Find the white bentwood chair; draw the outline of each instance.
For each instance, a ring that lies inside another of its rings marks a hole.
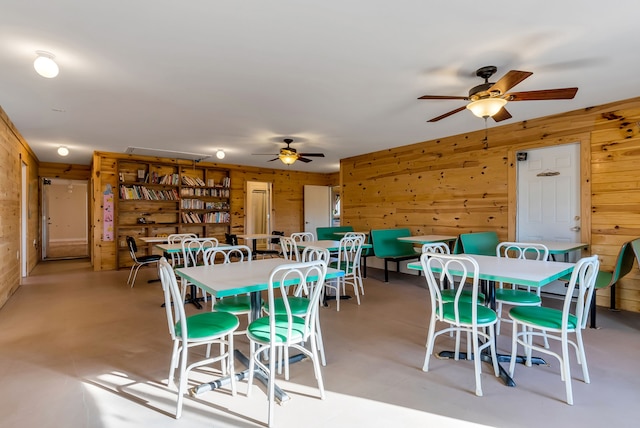
[[[178,392],[175,417],[177,419],[181,417],[184,396],[186,392],[189,372],[198,367],[211,365],[217,362],[221,363],[221,374],[229,374],[232,395],[236,395],[236,389],[233,350],[233,334],[239,324],[238,318],[233,314],[222,312],[206,312],[186,317],[183,299],[172,267],[163,256],[159,262],[159,271],[165,299],[165,307],[169,331],[173,344],[168,380],[168,386],[173,385],[175,372],[179,368],[178,381]],[[188,364],[189,356],[189,349],[198,346],[207,345],[208,347],[212,344],[220,344],[221,354],[210,358],[208,351],[206,357]]]
[[[568,285],[562,309],[558,309],[541,306],[518,306],[511,309],[508,314],[513,321],[512,340],[512,352],[509,370],[510,376],[514,375],[515,365],[518,345],[522,345],[525,350],[527,366],[531,366],[532,349],[553,356],[559,361],[561,379],[565,382],[566,400],[569,405],[573,404],[569,355],[569,344],[573,347],[576,353],[577,362],[582,366],[583,378],[585,383],[590,383],[585,351],[582,336],[582,331],[586,326],[591,301],[593,297],[599,266],[598,255],[579,259],[575,266]],[[551,349],[543,348],[534,344],[532,339],[542,335],[553,340],[559,341],[561,345],[561,352],[557,353]],[[573,295],[577,287],[578,295],[573,304]],[[568,339],[570,334],[575,334],[575,340]],[[520,325],[522,329],[518,331]]]
[[[248,326],[247,335],[250,340],[250,360],[247,396],[251,393],[256,365],[268,375],[268,425],[273,427],[274,419],[274,396],[276,368],[276,356],[279,349],[283,350],[284,358],[288,360],[289,348],[293,348],[305,355],[312,361],[321,399],[325,397],[320,364],[318,360],[317,333],[316,324],[318,320],[317,312],[326,274],[327,266],[324,261],[313,261],[309,262],[289,263],[274,268],[269,276],[268,299],[268,307],[272,308],[276,307],[275,298],[282,299],[283,312],[277,311],[270,311],[268,315],[254,321]],[[305,283],[309,289],[309,302],[306,313],[302,317],[294,315],[289,300],[288,290],[290,284],[296,282],[300,284]],[[268,353],[268,366],[262,362],[260,356]],[[289,377],[288,363],[285,367],[285,378]],[[310,345],[310,350],[303,346],[307,341]]]
[[[484,349],[489,348],[495,376],[499,376],[499,370],[496,353],[494,327],[497,321],[497,315],[493,310],[480,303],[478,298],[479,276],[479,267],[476,261],[469,256],[432,253],[425,252],[421,256],[420,261],[428,284],[431,310],[423,371],[428,372],[430,357],[434,350],[435,339],[441,334],[455,332],[455,347],[454,360],[459,359],[461,333],[466,333],[467,355],[473,355],[475,373],[476,395],[482,397],[481,376],[481,353]],[[456,291],[452,301],[444,301],[441,291],[445,281]],[[440,329],[436,332],[436,326],[438,322],[447,323],[447,327]],[[465,295],[462,291],[470,291],[471,295]],[[472,290],[463,290],[469,284]],[[434,268],[440,271],[437,275]],[[484,342],[480,343],[481,337]]]

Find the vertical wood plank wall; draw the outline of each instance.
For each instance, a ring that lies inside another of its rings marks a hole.
[[[338,185],[339,173],[326,174],[272,169],[223,164],[200,162],[199,166],[219,167],[229,169],[231,182],[231,232],[237,234],[244,233],[246,181],[272,182],[273,189],[272,226],[274,230],[283,230],[287,234],[304,230],[303,201],[303,185]],[[102,241],[102,193],[108,183],[116,193],[118,184],[116,177],[117,159],[136,159],[191,166],[193,162],[171,159],[128,155],[115,153],[94,152],[92,168],[93,207],[92,236],[93,244],[92,259],[94,270],[111,270],[116,268],[115,258],[116,242]]]
[[[21,230],[22,162],[27,166],[28,191],[27,222],[26,228],[27,238],[27,271],[31,271],[39,259],[39,222],[38,161],[26,142],[17,130],[4,111],[0,107],[0,307],[2,307],[19,286],[21,282],[21,270],[20,259],[15,255],[19,253],[21,246]],[[36,245],[32,245],[35,239]]]
[[[502,240],[515,238],[515,151],[576,142],[581,143],[582,238],[591,244],[588,252],[599,255],[602,269],[612,270],[621,244],[640,235],[640,97],[605,105],[508,125],[489,127],[487,142],[482,119],[478,120],[478,131],[343,159],[341,163],[340,178],[342,197],[342,224],[351,224],[357,231],[378,228],[409,227],[414,234],[451,234],[495,230]],[[632,272],[618,283],[617,307],[640,312],[640,272],[635,265]],[[597,292],[598,305],[609,305],[609,290]]]

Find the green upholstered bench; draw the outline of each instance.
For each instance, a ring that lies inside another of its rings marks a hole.
[[[373,251],[375,256],[384,260],[385,282],[388,282],[388,261],[396,262],[397,272],[399,272],[400,261],[411,260],[416,260],[420,258],[420,253],[416,252],[412,243],[400,241],[396,238],[403,237],[408,237],[412,235],[408,228],[396,228],[394,229],[385,229],[371,230],[370,236],[373,246]]]
[[[353,232],[354,230],[352,226],[338,226],[334,227],[316,227],[316,236],[317,240],[338,240],[342,239],[343,235],[341,234],[335,234],[338,233]]]

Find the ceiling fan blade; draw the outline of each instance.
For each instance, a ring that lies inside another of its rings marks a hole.
[[[436,122],[440,120],[450,116],[466,109],[466,105],[462,107],[458,108],[442,115],[431,119],[426,122]]]
[[[499,122],[508,119],[512,117],[512,116],[504,107],[496,113],[496,114],[492,116],[495,122]]]
[[[468,100],[469,98],[465,96],[450,96],[430,95],[425,95],[418,98],[419,99],[428,99],[453,100]]]
[[[275,157],[277,158],[270,159],[269,162],[275,161],[280,159],[278,158],[280,157]]]
[[[573,87],[571,88],[564,88],[543,90],[533,91],[517,92],[506,94],[504,98],[510,101],[542,100],[569,99],[573,99],[578,91],[578,87]]]
[[[326,156],[322,153],[299,153],[300,156],[315,157],[324,157]]]
[[[308,163],[312,161],[313,160],[302,157],[298,157],[298,159],[296,159],[302,162]]]
[[[509,90],[533,74],[532,72],[521,71],[515,70],[511,70],[495,83],[492,87],[488,89],[488,92],[500,91],[500,94],[505,94]]]

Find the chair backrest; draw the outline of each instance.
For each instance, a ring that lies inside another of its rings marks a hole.
[[[279,329],[279,334],[285,335],[279,339],[288,342],[293,342],[292,327],[293,318],[299,318],[292,314],[289,302],[288,288],[291,283],[305,284],[309,292],[308,297],[310,301],[307,307],[307,313],[303,316],[304,322],[304,328],[302,332],[295,332],[298,334],[302,333],[302,341],[306,341],[312,333],[316,331],[317,314],[320,298],[322,294],[327,268],[327,264],[323,261],[316,261],[286,264],[275,267],[269,276],[268,299],[268,307],[274,308],[276,296],[282,298],[284,311],[269,311],[270,329],[270,343],[276,343],[276,316],[278,326],[287,326],[283,329]],[[300,342],[295,339],[295,343]]]
[[[329,264],[330,258],[330,253],[328,249],[311,245],[305,247],[302,253],[300,261],[304,262],[321,260]]]
[[[297,242],[310,242],[315,241],[315,235],[311,232],[299,232],[297,233],[292,233],[291,236],[292,239]]]
[[[180,233],[178,234],[169,234],[167,237],[167,242],[170,244],[179,243],[183,240],[187,238],[192,238],[194,239],[198,237],[196,234],[192,233]]]
[[[443,313],[443,302],[441,290],[445,288],[456,289],[453,303],[455,320],[456,324],[460,324],[460,302],[478,302],[479,266],[475,260],[468,256],[425,252],[421,255],[420,260],[425,276],[428,285],[432,312],[432,316],[440,317]],[[477,304],[471,304],[471,318],[473,322],[477,322]],[[471,299],[463,294],[464,289],[471,291]]]
[[[640,268],[640,238],[637,238],[629,242],[634,252],[636,259],[638,263],[638,267]]]
[[[426,243],[422,245],[422,253],[431,253],[450,254],[450,249],[448,245],[446,243],[442,242],[436,242],[432,243]]]
[[[496,256],[501,257],[523,259],[528,259],[544,261],[548,260],[549,252],[548,247],[543,244],[537,243],[502,242],[496,246]]]
[[[569,283],[568,284],[563,306],[562,323],[563,329],[568,326],[569,314],[574,315],[578,322],[577,328],[585,329],[586,325],[591,301],[594,297],[595,283],[599,268],[599,262],[597,254],[592,256],[583,258],[578,261],[575,266]],[[577,286],[578,294],[574,305],[572,305],[573,294]],[[574,313],[571,314],[571,309],[574,306]]]
[[[462,234],[459,237],[460,244],[462,248],[463,253],[468,254],[496,256],[496,248],[499,243],[499,240],[496,232],[492,231],[487,232],[481,232]]]
[[[188,338],[186,317],[184,305],[174,272],[172,266],[168,263],[166,258],[162,257],[158,263],[159,273],[164,295],[164,300],[169,332],[171,336],[175,341],[176,336],[183,338]],[[181,330],[177,333],[178,322]]]
[[[214,265],[219,255],[222,263],[230,263],[234,261],[238,262],[242,262],[246,260],[251,260],[252,254],[250,247],[243,245],[237,245],[233,246],[225,246],[208,248],[203,251],[203,261],[205,265]]]
[[[359,266],[361,257],[362,247],[364,240],[362,236],[345,236],[340,241],[338,252],[338,259],[337,257],[338,264],[337,269],[344,270],[347,275],[352,273],[355,267]]]
[[[272,230],[271,235],[278,236],[285,236],[285,235],[284,231],[273,231]],[[270,241],[271,244],[279,244],[280,240],[280,238],[272,238]]]
[[[126,239],[130,252],[131,256],[134,261],[136,261],[136,257],[137,247],[135,240],[132,236],[127,236]]]
[[[632,243],[637,240],[625,242],[622,246],[617,257],[616,264],[614,268],[612,277],[611,282],[609,286],[614,284],[621,278],[628,274],[631,270],[635,259],[635,255]]]
[[[293,238],[289,237],[284,237],[284,236],[280,238],[280,243],[281,251],[283,255],[286,260],[299,261],[299,255],[297,246],[296,242]]]
[[[225,243],[232,246],[238,245],[238,239],[237,235],[233,234],[225,233]]]
[[[181,240],[182,247],[182,261],[183,267],[195,266],[200,263],[204,250],[218,247],[218,240],[215,238],[193,238],[189,237]]]

